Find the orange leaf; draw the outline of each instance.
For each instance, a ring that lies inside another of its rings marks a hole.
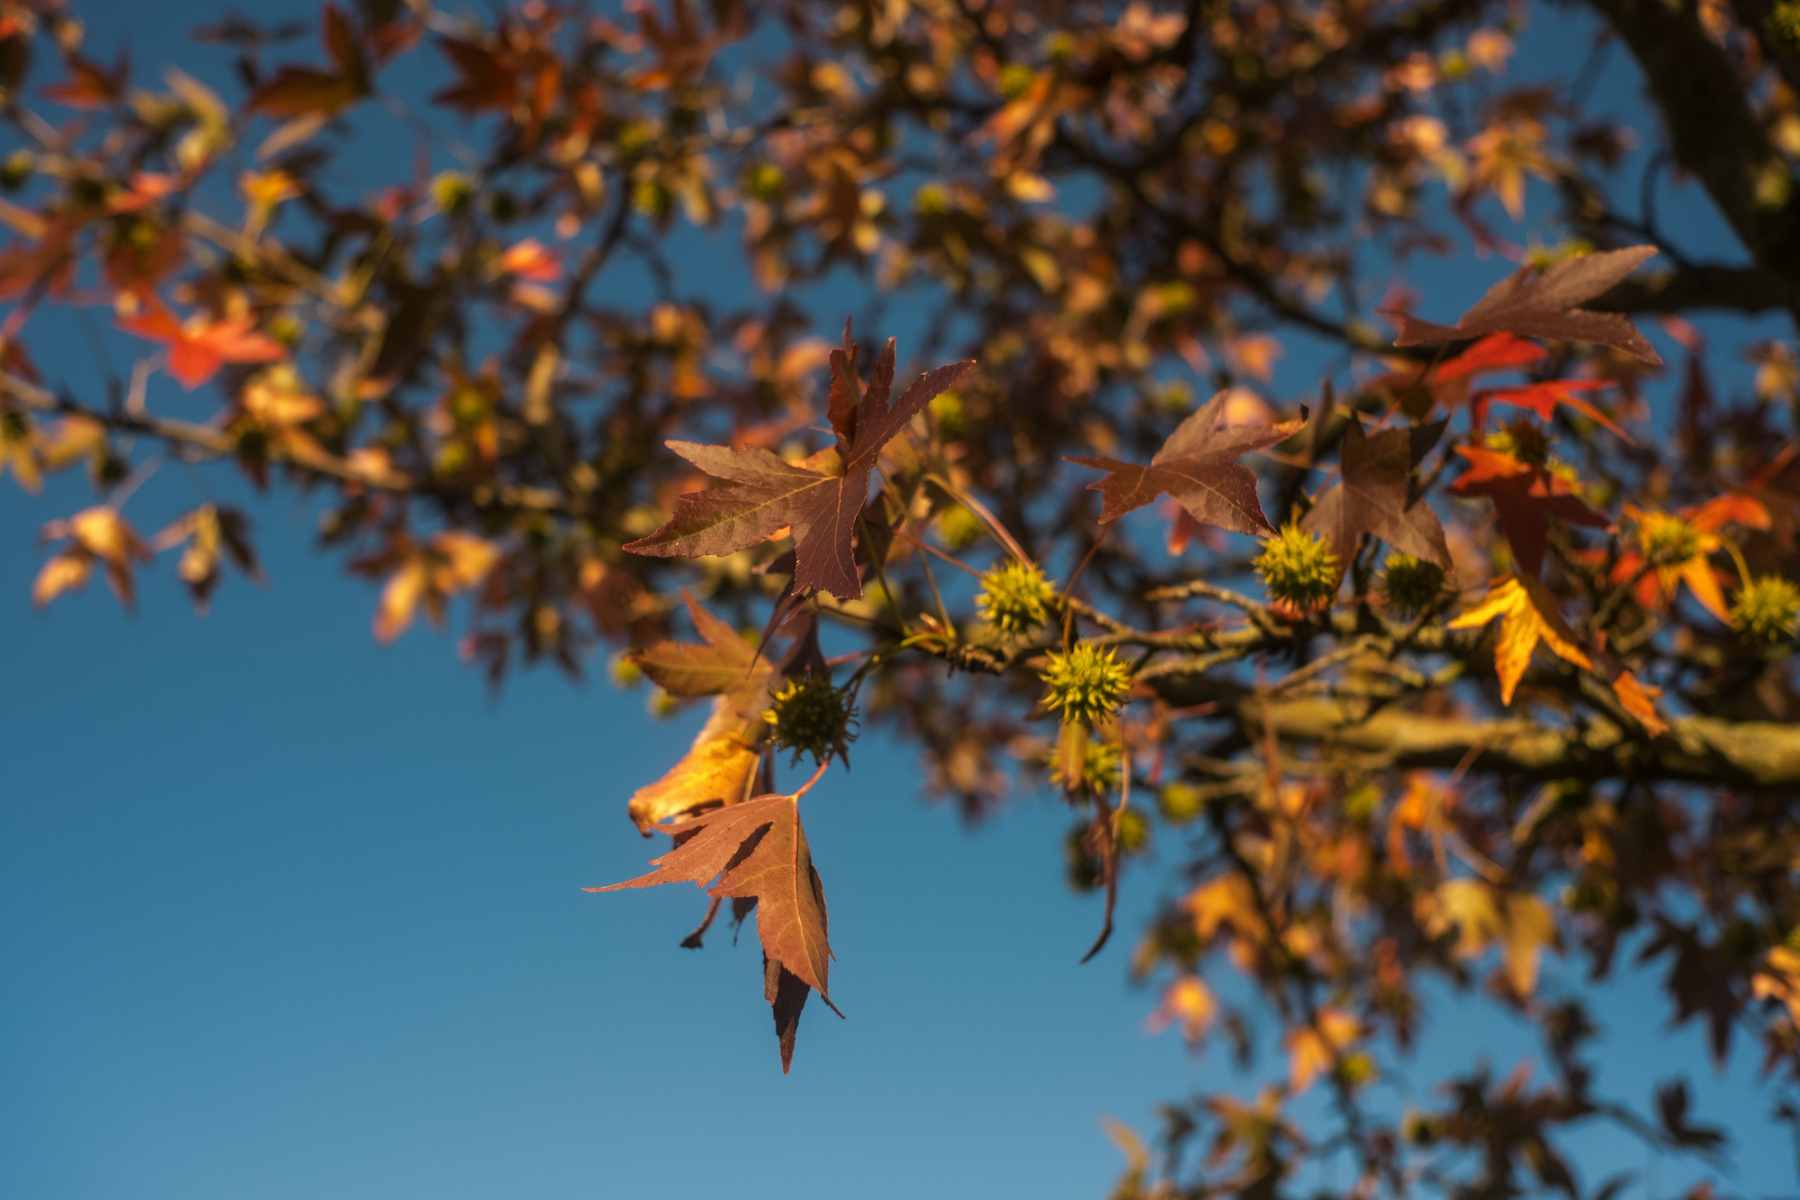
[[[1623,707],[1634,716],[1651,736],[1658,736],[1668,731],[1669,726],[1656,710],[1653,699],[1663,693],[1660,687],[1640,683],[1630,671],[1624,671],[1612,684],[1615,695]]]
[[[157,300],[152,297],[141,314],[120,321],[120,327],[141,337],[168,345],[168,371],[189,391],[212,378],[225,363],[271,362],[286,357],[287,349],[278,342],[255,330],[255,319],[249,315],[213,321],[198,313],[181,323]]]

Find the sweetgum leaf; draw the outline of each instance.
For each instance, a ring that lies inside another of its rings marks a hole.
[[[1403,347],[1473,338],[1499,332],[1547,339],[1585,342],[1617,349],[1652,365],[1660,365],[1661,359],[1628,319],[1619,314],[1590,312],[1574,306],[1605,293],[1659,251],[1650,245],[1567,258],[1540,272],[1527,265],[1495,285],[1452,327],[1390,312],[1400,327],[1394,345]]]
[[[1222,390],[1181,423],[1146,467],[1106,457],[1074,457],[1064,460],[1110,472],[1107,477],[1088,486],[1101,492],[1103,499],[1102,524],[1148,504],[1166,491],[1197,521],[1238,533],[1257,534],[1274,532],[1259,504],[1256,475],[1234,460],[1241,455],[1287,440],[1305,424],[1307,413],[1303,407],[1298,418],[1282,423],[1217,428],[1228,394]]]
[[[682,697],[729,694],[744,697],[765,690],[774,667],[730,625],[706,611],[685,588],[682,594],[697,631],[706,640],[702,645],[666,640],[628,656],[653,682],[672,695]]]
[[[672,441],[667,446],[709,473],[739,485],[681,496],[669,521],[653,533],[623,547],[639,555],[689,557],[730,554],[762,541],[784,527],[792,529],[796,555],[794,589],[828,592],[842,600],[861,598],[862,589],[853,549],[856,520],[867,498],[869,478],[883,446],[901,431],[914,415],[975,365],[972,360],[941,366],[921,376],[889,406],[896,343],[890,338],[874,368],[867,388],[853,398],[855,377],[850,354],[833,351],[834,385],[830,412],[839,447],[794,466],[760,447],[733,448]]]
[[[1588,506],[1568,482],[1544,468],[1536,467],[1499,452],[1478,447],[1458,446],[1455,451],[1470,461],[1471,468],[1448,489],[1458,495],[1485,495],[1494,499],[1498,521],[1509,542],[1521,573],[1535,577],[1541,569],[1547,538],[1548,518],[1556,517],[1589,527],[1604,528],[1611,524],[1607,517]]]
[[[826,936],[826,913],[822,885],[813,866],[794,795],[768,794],[659,827],[679,840],[677,847],[652,862],[658,870],[622,883],[584,890],[600,892],[678,882],[693,882],[704,888],[716,879],[707,894],[717,897],[756,897],[758,913],[758,930],[764,953],[828,999],[828,972],[831,955]]]
[[[1442,420],[1423,427],[1387,429],[1370,436],[1364,435],[1360,421],[1353,413],[1345,428],[1341,452],[1342,480],[1330,488],[1300,522],[1303,529],[1326,536],[1340,562],[1347,562],[1359,533],[1370,533],[1395,549],[1448,569],[1452,565],[1442,526],[1436,514],[1420,499],[1409,495],[1411,470],[1441,434],[1446,423]]]

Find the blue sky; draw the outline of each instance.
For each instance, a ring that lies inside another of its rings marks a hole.
[[[624,1196],[1101,1197],[1121,1164],[1098,1124],[1102,1113],[1145,1128],[1156,1101],[1232,1083],[1222,1051],[1198,1059],[1140,1027],[1155,997],[1125,981],[1126,936],[1089,966],[1077,966],[1100,913],[1062,883],[1060,806],[1026,796],[974,833],[921,799],[910,752],[873,741],[813,796],[806,821],[833,911],[834,988],[848,1021],[809,1004],[791,1076],[780,1075],[753,932],[735,949],[722,928],[698,954],[675,946],[704,908],[693,888],[592,896],[579,889],[636,875],[659,846],[635,836],[623,802],[683,750],[697,718],[653,722],[641,696],[539,673],[516,677],[496,703],[444,638],[420,629],[386,650],[369,638],[373,593],[310,548],[316,513],[286,497],[250,502],[272,586],[260,591],[233,577],[198,620],[162,563],[143,579],[141,611],[126,616],[99,585],[37,614],[28,604],[40,523],[90,502],[83,480],[61,479],[38,501],[0,485],[0,763],[0,1196],[33,1200],[256,1200]],[[1745,1054],[1723,1078],[1706,1069],[1693,1031],[1652,1043],[1667,1010],[1639,979],[1608,999],[1606,1072],[1628,1095],[1684,1069],[1695,1077],[1701,1117],[1751,1129],[1763,1111]],[[214,10],[105,3],[84,8],[102,50],[128,27],[141,70],[172,55],[216,74],[223,56],[183,50],[177,36]],[[1429,1021],[1424,1072],[1481,1042],[1509,1067],[1520,1035],[1485,1010],[1443,1004]],[[1792,1189],[1791,1151],[1767,1137],[1739,1149],[1736,1183],[1753,1196]],[[1590,1183],[1615,1168],[1658,1170],[1658,1195],[1683,1175],[1609,1139],[1591,1138],[1581,1168]],[[198,498],[189,474],[166,467],[142,493],[141,529]],[[74,337],[33,343],[38,361],[80,383],[87,349]],[[1126,934],[1167,883],[1141,872],[1124,897]],[[211,486],[241,500],[242,486],[216,473]]]

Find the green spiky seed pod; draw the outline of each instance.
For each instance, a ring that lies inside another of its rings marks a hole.
[[[1090,738],[1084,743],[1081,785],[1103,793],[1116,789],[1121,781],[1122,755],[1118,744],[1101,738]],[[1053,749],[1049,755],[1051,783],[1066,790],[1070,784],[1063,771],[1058,752]]]
[[[1087,828],[1085,824],[1074,827],[1066,836],[1064,845],[1068,883],[1072,889],[1078,892],[1090,892],[1102,882],[1104,865],[1090,852],[1087,841]]]
[[[1795,584],[1780,576],[1764,575],[1739,592],[1731,611],[1733,628],[1746,639],[1771,643],[1794,637],[1800,629],[1800,590]]]
[[[1145,849],[1150,837],[1150,824],[1143,812],[1136,808],[1127,808],[1117,814],[1116,835],[1119,849],[1122,854],[1135,854]]]
[[[609,663],[609,677],[616,687],[627,690],[637,687],[647,678],[638,663],[627,654],[621,653],[614,656]]]
[[[1010,559],[982,576],[982,588],[975,601],[976,606],[991,625],[1005,635],[1018,636],[1046,623],[1056,598],[1054,589],[1037,566]]]
[[[1158,806],[1164,818],[1172,824],[1185,824],[1194,820],[1204,811],[1205,805],[1204,797],[1197,787],[1187,783],[1176,781],[1163,787],[1157,797]]]
[[[680,708],[680,700],[660,687],[653,687],[647,697],[646,710],[652,716],[658,719],[665,719],[674,715]]]
[[[1445,592],[1445,571],[1436,564],[1401,552],[1393,552],[1387,557],[1382,583],[1388,606],[1403,615],[1410,616],[1426,610],[1439,601]]]
[[[1338,561],[1329,544],[1323,537],[1305,531],[1290,523],[1265,541],[1263,549],[1253,564],[1268,595],[1304,608],[1330,601],[1336,591],[1338,583]]]
[[[1637,533],[1640,546],[1647,557],[1660,564],[1680,563],[1692,558],[1701,551],[1701,533],[1692,523],[1679,517],[1655,512],[1644,512],[1637,519]]]
[[[808,674],[791,679],[770,698],[772,706],[762,717],[772,728],[771,740],[775,748],[793,751],[792,763],[797,764],[803,754],[812,756],[816,765],[834,754],[841,757],[846,753],[848,743],[856,738],[854,707],[847,689],[834,688],[824,676]]]
[[[748,168],[741,177],[740,186],[743,193],[750,198],[767,203],[779,199],[784,189],[785,177],[779,166],[770,162],[760,162]]]
[[[1484,439],[1485,447],[1496,452],[1508,454],[1522,462],[1542,468],[1548,460],[1549,443],[1545,434],[1540,427],[1528,420],[1518,420],[1488,434]]]
[[[983,525],[968,509],[960,505],[954,505],[942,511],[938,518],[937,527],[938,538],[943,546],[953,553],[962,551],[975,544],[984,533]]]
[[[1043,701],[1047,708],[1060,711],[1065,721],[1091,726],[1098,720],[1116,711],[1130,685],[1129,669],[1118,660],[1111,648],[1102,649],[1087,643],[1080,643],[1067,652],[1051,653],[1040,677],[1048,689]]]
[[[1767,29],[1779,40],[1784,41],[1792,46],[1800,46],[1800,0],[1782,0],[1772,8],[1767,21]]]
[[[446,171],[435,176],[430,183],[430,193],[434,204],[441,212],[456,212],[464,208],[475,194],[475,182],[471,176],[458,171]]]

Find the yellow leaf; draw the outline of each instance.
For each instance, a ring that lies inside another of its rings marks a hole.
[[[1639,683],[1631,672],[1625,671],[1611,684],[1616,696],[1624,708],[1634,716],[1651,736],[1657,736],[1669,730],[1667,722],[1658,714],[1653,699],[1663,693],[1660,687]]]
[[[628,813],[647,836],[652,826],[671,817],[710,803],[733,804],[747,797],[757,767],[760,753],[742,732],[745,722],[736,705],[726,696],[715,698],[712,715],[699,733],[688,753],[660,780],[636,791],[629,802]]]
[[[46,562],[36,578],[32,590],[33,603],[41,608],[64,592],[84,588],[90,577],[94,561],[92,556],[77,550],[55,555]]]
[[[1454,926],[1459,938],[1454,952],[1458,957],[1471,958],[1480,956],[1502,932],[1503,922],[1492,888],[1479,880],[1464,878],[1445,881],[1435,892],[1435,907],[1425,924],[1428,933],[1435,937]]]
[[[1354,1041],[1359,1031],[1359,1024],[1353,1016],[1334,1009],[1324,1008],[1318,1011],[1316,1025],[1290,1031],[1284,1040],[1290,1062],[1290,1093],[1297,1095],[1307,1090],[1320,1072],[1328,1070],[1336,1059],[1338,1051]]]
[[[500,551],[491,543],[474,535],[458,531],[443,531],[434,536],[431,542],[431,550],[442,559],[443,566],[433,574],[433,582],[439,592],[452,593],[471,588],[482,581],[498,560]]]
[[[381,593],[374,622],[374,634],[378,641],[389,644],[409,627],[426,592],[428,581],[427,567],[423,559],[417,556],[408,558],[390,578]]]
[[[1428,934],[1435,937],[1454,927],[1459,937],[1453,952],[1457,957],[1474,959],[1498,942],[1507,980],[1518,996],[1529,995],[1535,988],[1542,948],[1556,945],[1557,933],[1553,912],[1541,898],[1527,893],[1502,894],[1483,881],[1465,878],[1443,882],[1427,905],[1423,923]]]
[[[1185,904],[1193,916],[1196,935],[1203,942],[1210,940],[1222,925],[1241,935],[1260,936],[1262,924],[1249,883],[1240,874],[1232,873],[1218,878],[1198,888],[1186,898]]]
[[[1178,1024],[1183,1038],[1192,1044],[1201,1042],[1217,1015],[1218,1003],[1215,995],[1198,976],[1184,975],[1171,984],[1165,992],[1159,1006],[1149,1017],[1147,1025],[1151,1032],[1159,1032],[1172,1024]]]
[[[1504,703],[1510,705],[1517,684],[1523,674],[1539,641],[1560,657],[1580,667],[1591,668],[1591,661],[1574,643],[1575,636],[1561,616],[1556,600],[1540,581],[1511,574],[1497,581],[1480,604],[1449,623],[1449,628],[1471,628],[1483,626],[1497,616],[1504,618],[1494,655]]]
[[[1553,913],[1548,904],[1537,896],[1526,893],[1514,893],[1505,898],[1505,923],[1502,951],[1506,976],[1515,993],[1522,997],[1530,995],[1535,987],[1542,948],[1556,943],[1557,931]]]

